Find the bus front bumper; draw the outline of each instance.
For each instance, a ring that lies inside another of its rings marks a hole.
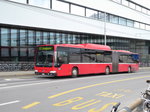
[[[56,72],[45,73],[35,72],[35,75],[39,75],[44,76],[53,77],[57,76]]]

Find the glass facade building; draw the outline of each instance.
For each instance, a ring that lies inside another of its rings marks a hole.
[[[26,25],[13,24],[3,23],[0,22],[0,62],[6,62],[4,61],[13,62],[34,62],[35,49],[37,45],[50,44],[80,44],[89,43],[100,44],[105,45],[105,35],[103,31],[102,34],[80,31],[72,30],[66,30],[59,28],[48,28]],[[53,11],[50,15],[57,16],[53,13],[57,12],[61,13],[65,15],[78,16],[78,17],[93,21],[102,22],[102,24],[107,23],[114,25],[121,28],[123,27],[126,28],[150,32],[150,24],[143,21],[137,20],[108,12],[102,11],[98,9],[89,7],[82,5],[65,1],[64,2],[55,0],[12,0],[8,1],[18,5],[22,5],[22,7],[27,6],[32,6],[28,9],[32,10],[32,8],[37,8],[48,11]],[[119,50],[127,50],[133,52],[139,53],[141,57],[141,63],[150,63],[150,39],[145,40],[141,38],[131,38],[127,36],[114,36],[108,33],[107,33],[106,37],[107,37],[106,44],[112,48],[110,49]],[[143,13],[149,16],[150,9],[144,7],[131,1],[125,0],[111,0],[111,2],[119,4],[137,11],[137,10],[141,13]],[[88,25],[92,27],[96,27],[99,30],[104,30],[103,27],[99,27],[88,23],[84,23],[78,20],[84,27]],[[72,20],[76,25],[76,21],[68,17],[71,24]],[[123,32],[117,31],[114,29],[110,32],[121,33]],[[140,36],[143,34],[138,33],[134,36]],[[65,16],[59,16],[57,17],[64,17],[61,19],[68,18]],[[63,10],[58,9],[58,3],[61,9]],[[106,30],[110,30],[106,26]],[[128,34],[127,32],[123,35]],[[132,6],[135,5],[135,8]],[[62,8],[64,6],[66,8]],[[45,21],[40,21],[43,22]]]
[[[84,33],[72,32],[57,31],[45,29],[25,28],[20,28],[13,26],[13,29],[12,27],[8,27],[4,26],[6,27],[0,27],[0,46],[1,44],[0,51],[0,61],[8,61],[17,62],[21,61],[28,62],[33,62],[34,60],[35,47],[38,45],[49,44],[78,44],[89,43],[100,44],[104,45],[104,35],[97,35]],[[150,41],[146,41],[142,40],[134,39],[123,38],[119,37],[107,36],[107,45],[111,47],[113,49],[127,50],[143,54],[150,54]]]

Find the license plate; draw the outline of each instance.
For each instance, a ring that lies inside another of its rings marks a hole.
[[[45,75],[43,72],[42,75]]]

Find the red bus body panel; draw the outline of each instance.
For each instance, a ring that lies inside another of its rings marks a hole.
[[[113,70],[112,71],[113,66],[112,68],[112,63],[70,63],[68,64],[63,64],[59,67],[36,67],[35,65],[34,69],[37,70],[38,70],[39,73],[50,73],[52,71],[56,71],[56,76],[70,76],[72,75],[72,71],[73,67],[77,67],[79,72],[78,74],[81,75],[86,74],[90,74],[105,73],[106,67],[109,67],[111,73]],[[55,52],[57,47],[60,46],[64,47],[77,48],[89,49],[98,50],[110,51],[121,52],[125,53],[132,54],[132,52],[121,50],[110,50],[112,49],[108,46],[101,45],[89,44],[79,44],[75,45],[71,44],[59,44],[55,45],[39,45],[42,46],[54,46],[54,52]],[[131,70],[134,71],[138,71],[139,67],[139,64],[137,63],[118,63],[118,72],[127,72],[129,67],[131,67]]]

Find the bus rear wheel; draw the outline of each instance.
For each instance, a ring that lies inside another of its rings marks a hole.
[[[72,76],[70,77],[74,78],[78,76],[78,69],[77,68],[73,68],[72,71]]]
[[[111,74],[110,73],[110,68],[108,67],[106,67],[105,71],[105,75]]]

